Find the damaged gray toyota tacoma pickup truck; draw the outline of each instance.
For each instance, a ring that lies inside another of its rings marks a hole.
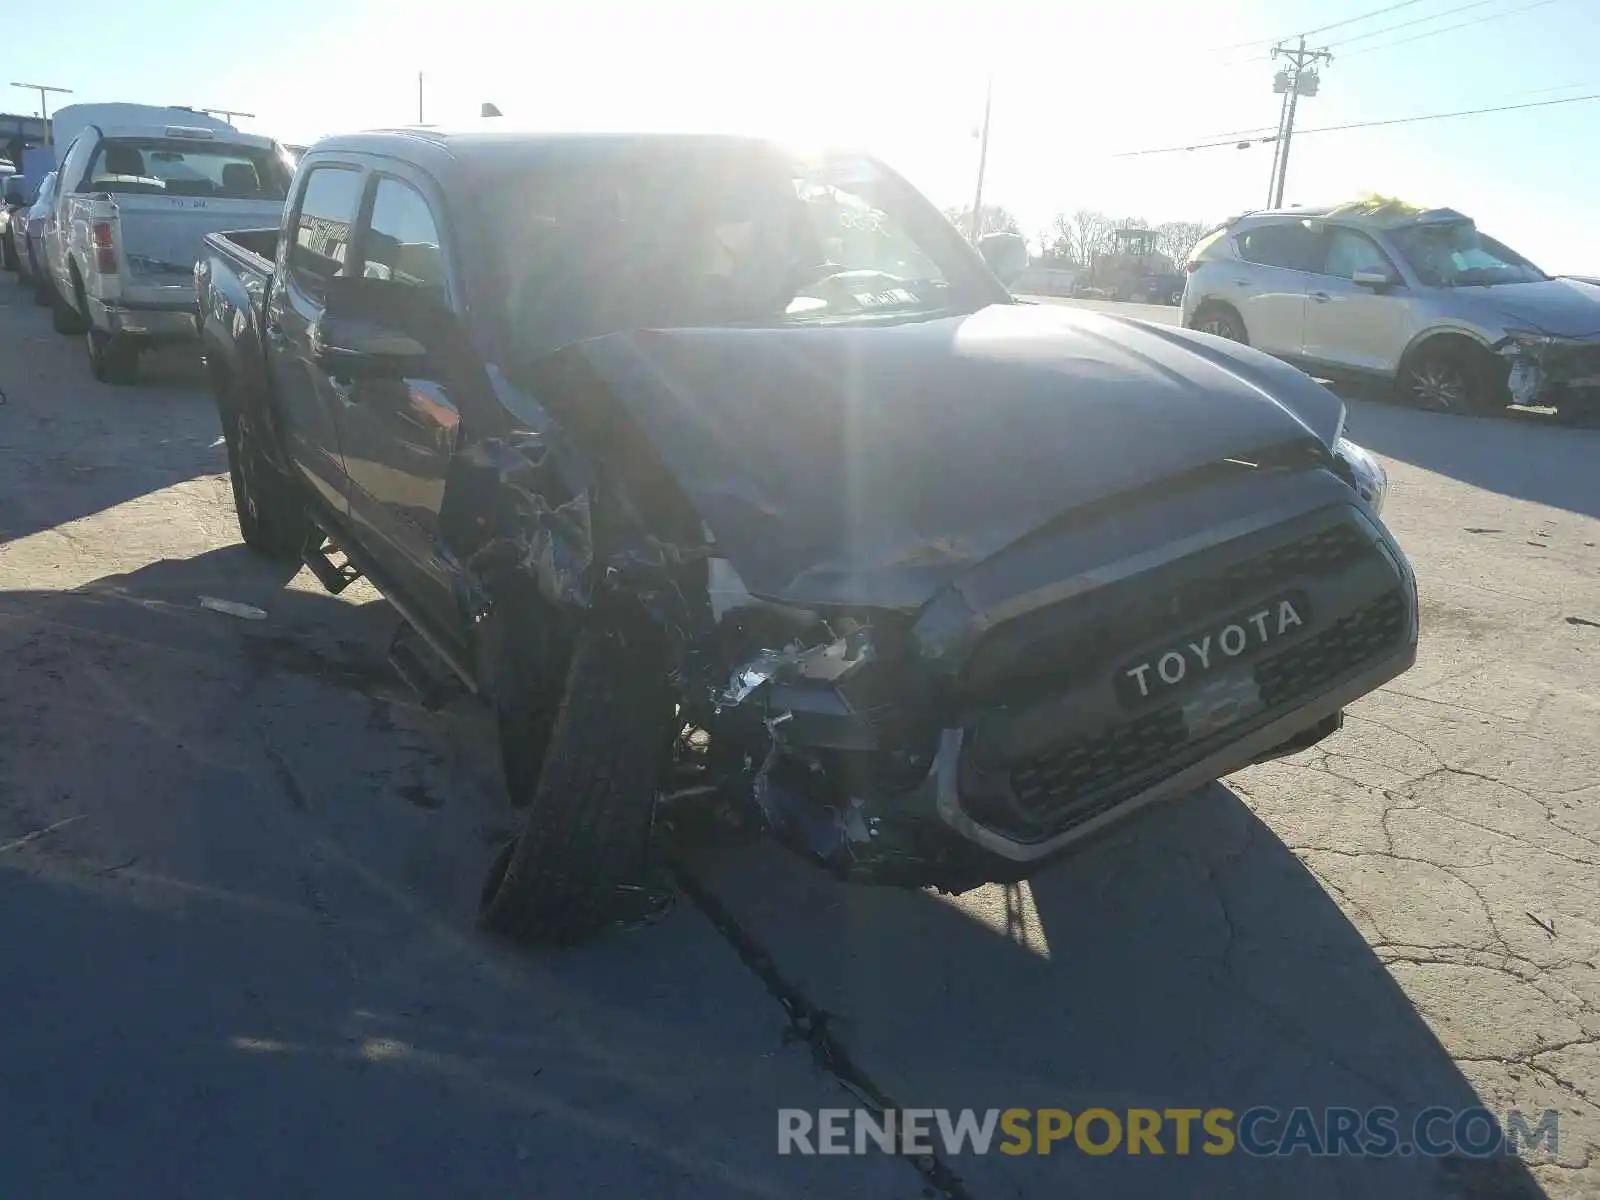
[[[653,136],[564,137],[392,131],[328,139],[301,158],[281,229],[212,235],[196,268],[202,332],[244,540],[263,554],[305,562],[332,591],[365,574],[460,682],[494,706],[508,791],[524,820],[484,886],[484,923],[517,936],[567,943],[597,931],[646,872],[654,827],[695,805],[746,816],[848,879],[955,890],[1028,876],[1070,846],[1139,810],[1253,763],[1306,748],[1339,729],[1342,707],[1410,667],[1419,635],[1413,572],[1378,515],[1386,482],[1370,455],[1343,440],[1343,403],[1300,371],[1218,337],[1075,309],[1015,302],[959,233],[899,175],[859,154],[802,156],[758,140]]]

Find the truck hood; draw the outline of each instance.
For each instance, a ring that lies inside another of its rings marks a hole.
[[[1529,330],[1554,336],[1579,338],[1600,337],[1600,289],[1582,281],[1565,278],[1555,278],[1545,281],[1478,288],[1465,287],[1456,289],[1456,296],[1468,297],[1489,311],[1506,327]]]
[[[1011,304],[967,315],[886,326],[821,326],[661,330],[613,334],[572,346],[628,419],[644,433],[751,592],[776,601],[915,609],[966,568],[1070,510],[1230,457],[1291,443],[1332,445],[1343,421],[1343,403],[1306,376],[1244,347],[1185,331],[1067,307]]]

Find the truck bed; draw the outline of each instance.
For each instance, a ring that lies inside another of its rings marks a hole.
[[[206,247],[229,260],[231,265],[241,271],[260,275],[264,278],[271,274],[276,255],[279,233],[276,228],[258,228],[253,229],[213,232],[204,238]]]

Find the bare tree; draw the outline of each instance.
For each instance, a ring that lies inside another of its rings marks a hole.
[[[1072,214],[1071,225],[1075,241],[1074,250],[1077,261],[1085,265],[1091,264],[1095,256],[1109,250],[1115,223],[1106,214],[1094,210],[1080,209]]]
[[[1175,264],[1183,264],[1206,231],[1207,226],[1199,222],[1187,221],[1168,221],[1156,227],[1157,244],[1160,251],[1172,259]]]
[[[1015,216],[1001,205],[984,204],[981,209],[978,236],[990,233],[1008,233],[1021,234],[1021,226]],[[944,210],[944,214],[964,236],[971,231],[971,205],[959,208],[953,207]]]

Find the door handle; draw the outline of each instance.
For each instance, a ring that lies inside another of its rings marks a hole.
[[[282,327],[275,322],[268,322],[263,329],[268,341],[275,345],[282,345],[286,340],[286,335]]]
[[[329,376],[329,385],[336,398],[345,406],[353,406],[356,402],[354,387],[352,382]]]
[[[1330,301],[1332,298],[1329,293],[1319,291],[1310,293],[1310,298],[1315,301],[1321,303]]]
[[[1245,278],[1235,278],[1233,281],[1236,286],[1244,287],[1249,286],[1250,281]]]

